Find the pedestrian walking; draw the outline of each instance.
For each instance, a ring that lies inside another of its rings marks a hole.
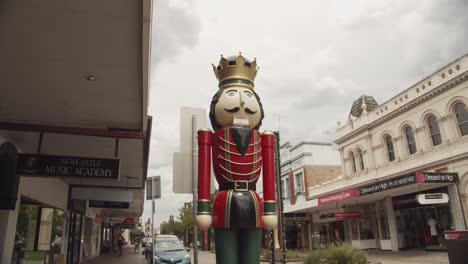
[[[123,256],[123,250],[122,248],[125,243],[125,240],[122,234],[120,234],[118,238],[118,242],[117,240],[118,246],[118,252],[120,256]]]

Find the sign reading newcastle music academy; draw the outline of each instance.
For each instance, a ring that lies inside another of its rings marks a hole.
[[[120,159],[89,158],[77,157],[48,155],[26,154],[19,154],[18,157],[17,174],[22,175],[48,177],[88,178],[103,179],[119,179]]]

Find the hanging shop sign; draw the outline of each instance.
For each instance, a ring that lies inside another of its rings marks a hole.
[[[128,209],[130,205],[130,203],[128,202],[120,202],[108,201],[90,200],[89,203],[89,207],[96,208],[105,208],[124,209]]]
[[[355,219],[360,219],[361,217],[361,213],[359,212],[335,212],[334,215],[334,219],[337,220]]]
[[[375,183],[361,187],[359,188],[360,192],[360,195],[366,195],[388,190],[400,187],[417,183],[416,176],[414,175],[405,175],[407,176],[403,176],[386,180]]]
[[[319,206],[338,202],[352,199],[359,196],[360,194],[359,189],[350,189],[342,191],[323,196],[318,198],[318,204]]]
[[[109,179],[119,179],[120,159],[92,158],[75,157],[65,156],[48,155],[26,154],[19,154],[18,159],[17,174],[22,175],[48,177],[84,178]]]
[[[334,214],[336,213],[327,213],[323,214],[320,214],[319,217],[321,220],[332,219],[334,218]]]
[[[448,194],[444,193],[428,193],[424,194],[420,194],[416,195],[416,199],[419,204],[421,205],[440,204],[445,204],[449,202],[449,198]]]
[[[417,182],[420,183],[458,183],[458,174],[456,173],[436,172],[416,172]]]
[[[98,214],[96,214],[95,220],[99,222],[103,222],[104,220],[104,215]]]

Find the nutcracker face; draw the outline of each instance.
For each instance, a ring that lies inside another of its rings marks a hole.
[[[228,87],[230,88],[220,89],[213,98],[210,113],[210,117],[212,125],[215,130],[222,128],[230,127],[236,125],[243,126],[247,126],[251,128],[259,128],[264,115],[263,113],[263,109],[258,96],[254,91],[248,88],[240,87]]]

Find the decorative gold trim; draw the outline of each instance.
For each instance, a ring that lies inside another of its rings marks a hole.
[[[276,212],[263,212],[263,215],[276,215]]]
[[[227,150],[222,147],[219,144],[218,147],[225,152],[230,154],[239,155],[237,156],[242,156],[242,154],[230,151],[231,150]],[[261,148],[256,152],[250,153],[246,153],[245,156],[250,156],[260,153],[262,149]]]
[[[212,132],[212,130],[208,128],[203,128],[201,129],[197,130],[199,131]]]
[[[211,200],[207,199],[200,199],[196,201],[200,202],[211,202]]]
[[[259,168],[252,172],[248,173],[239,173],[231,171],[225,168],[220,164],[218,165],[224,170],[229,173],[234,174],[241,176],[249,176],[249,175],[257,173],[261,168]]]
[[[226,210],[225,215],[225,227],[228,228],[230,227],[230,215],[231,203],[233,190],[229,190],[227,194],[225,210]]]
[[[197,212],[197,215],[211,215],[211,212]]]
[[[233,146],[237,145],[236,144],[228,141],[223,138],[220,137],[219,139],[224,142],[229,144]],[[254,146],[259,144],[260,142],[261,144],[261,139],[259,140],[258,141],[251,144],[248,145],[250,146]]]
[[[232,178],[228,178],[223,174],[220,175],[225,179],[230,182],[234,181],[233,180]]]
[[[251,162],[244,163],[236,162],[228,160],[221,155],[218,155],[218,160],[219,158],[223,159],[223,160],[236,165],[249,165],[256,164],[256,163],[261,161],[262,159],[261,157],[255,161]]]
[[[276,203],[276,201],[274,200],[264,200],[263,203]]]
[[[261,134],[266,135],[274,135],[274,132],[273,132],[269,130],[265,131]]]
[[[259,227],[260,223],[259,219],[258,215],[259,217],[259,207],[257,198],[253,191],[250,191],[250,193],[254,201],[255,211],[255,217],[256,223],[256,227]]]

